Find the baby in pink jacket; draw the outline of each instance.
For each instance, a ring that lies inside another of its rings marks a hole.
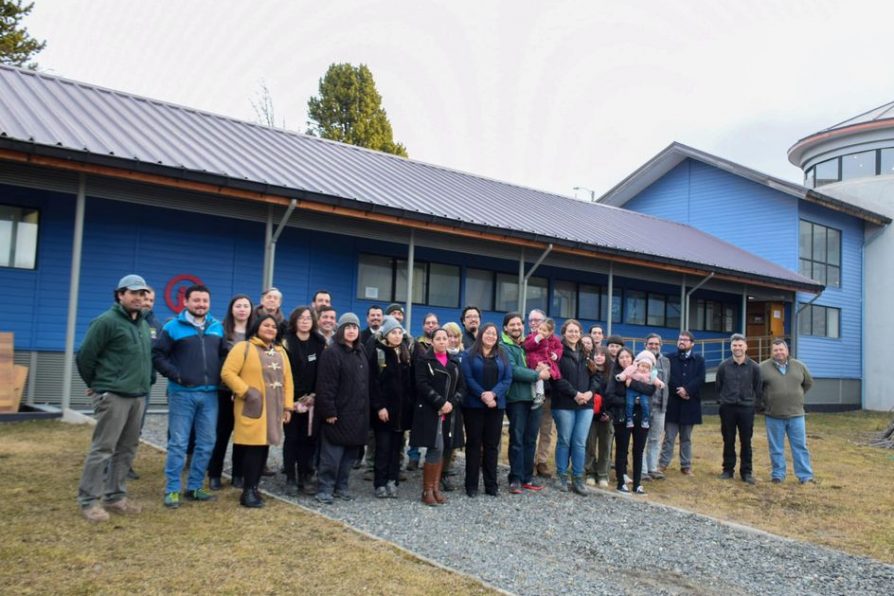
[[[532,332],[524,341],[523,346],[526,352],[526,360],[529,368],[534,369],[543,361],[549,365],[551,379],[561,379],[558,363],[563,353],[563,347],[561,341],[554,335],[555,323],[552,319],[547,318],[539,326],[537,332]],[[543,404],[545,398],[544,381],[539,378],[534,387],[534,403],[531,409],[536,409]]]

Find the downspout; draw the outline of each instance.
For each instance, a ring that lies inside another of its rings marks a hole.
[[[520,252],[518,278],[518,310],[524,318],[526,315],[525,310],[525,306],[522,293],[522,289],[525,279],[525,273],[524,269],[525,265],[525,252],[523,247]]]
[[[682,276],[680,295],[680,303],[681,311],[679,332],[682,332],[688,329],[688,316],[689,318],[688,308],[686,308],[686,275]]]
[[[743,285],[742,294],[741,319],[741,334],[747,337],[746,333],[747,323],[747,288]]]
[[[267,281],[270,276],[270,249],[273,232],[273,206],[268,204],[267,216],[265,225],[264,256],[262,272],[262,286],[260,292],[262,293],[268,289]]]
[[[686,323],[686,330],[690,329],[689,328],[689,301],[692,294],[701,287],[713,278],[716,272],[711,272],[697,284],[687,291],[685,295],[685,302],[684,306],[686,315],[685,317]]]
[[[406,293],[407,299],[406,303],[404,327],[408,333],[410,333],[412,318],[413,290],[414,276],[415,252],[415,230],[411,228],[408,248],[407,267],[408,265],[407,281],[407,289]]]
[[[613,262],[609,261],[609,267],[607,293],[606,320],[606,327],[605,334],[607,337],[613,335],[612,324],[613,326]]]
[[[268,244],[267,275],[265,278],[265,286],[264,290],[273,286],[273,276],[275,260],[276,244],[297,204],[297,199],[292,199],[275,232],[269,237]],[[268,221],[268,226],[272,228],[272,207]]]
[[[521,310],[523,314],[526,308],[527,294],[527,289],[528,281],[533,274],[538,268],[552,250],[554,245],[551,242],[532,266],[530,270],[525,274],[519,289]]]
[[[69,297],[64,358],[62,397],[62,407],[63,411],[70,409],[74,363],[74,351],[77,317],[83,236],[86,192],[86,178],[84,173],[79,174],[73,237]]]

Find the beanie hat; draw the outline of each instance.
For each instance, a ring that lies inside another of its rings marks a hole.
[[[397,311],[404,313],[404,308],[400,304],[396,303],[392,303],[387,307],[385,311],[385,315],[389,315],[394,312]]]
[[[395,318],[391,316],[387,316],[383,318],[383,322],[379,330],[379,333],[382,338],[385,338],[389,333],[395,329],[403,329],[399,322]]]
[[[353,324],[359,328],[360,324],[359,319],[356,314],[348,312],[342,315],[338,320],[337,324],[337,328],[340,329],[346,325]]]
[[[615,344],[622,346],[626,345],[624,341],[621,336],[615,335],[610,335],[606,340],[606,346],[610,345]]]
[[[647,350],[643,350],[643,351],[639,353],[636,357],[635,362],[639,362],[644,360],[647,361],[654,367],[656,363],[655,357],[653,353]]]

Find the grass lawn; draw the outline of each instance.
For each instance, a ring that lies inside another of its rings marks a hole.
[[[488,592],[481,584],[427,564],[387,544],[369,539],[339,524],[271,499],[262,510],[247,510],[238,505],[238,490],[221,490],[221,500],[208,504],[185,503],[178,511],[167,510],[162,506],[163,454],[141,445],[135,466],[143,477],[128,484],[132,499],[144,506],[142,514],[132,517],[113,516],[109,522],[93,525],[81,518],[74,498],[93,427],[41,421],[0,425],[0,469],[5,477],[0,489],[0,591],[10,594],[42,593],[205,592],[240,593],[292,592],[339,594],[373,593],[439,594]]]
[[[693,477],[682,476],[677,452],[664,480],[644,483],[648,495],[647,499],[761,529],[779,535],[795,538],[857,554],[865,555],[887,563],[894,562],[894,450],[866,446],[864,442],[870,434],[883,430],[892,418],[886,413],[850,412],[831,414],[809,414],[807,418],[808,442],[817,483],[801,486],[794,476],[787,446],[788,477],[783,485],[775,485],[770,482],[770,464],[763,416],[756,417],[753,443],[753,468],[759,484],[750,486],[738,480],[719,480],[722,469],[722,441],[718,416],[705,416],[705,424],[698,426],[693,434]]]

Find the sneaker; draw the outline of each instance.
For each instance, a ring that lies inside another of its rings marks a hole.
[[[142,507],[139,505],[130,501],[126,497],[111,503],[104,503],[105,510],[110,512],[127,515],[134,514],[138,514],[142,511]]]
[[[544,485],[540,481],[534,478],[529,482],[521,484],[523,489],[527,490],[537,492],[544,489]]]
[[[605,479],[600,479],[597,484],[599,488],[608,488],[608,481]]]
[[[733,478],[733,474],[731,470],[725,470],[720,474],[719,478],[722,480],[729,480]]]
[[[812,484],[816,484],[816,483],[815,479],[811,477],[811,478],[800,479],[799,481],[801,485]]]
[[[329,505],[333,504],[334,500],[332,495],[325,493],[317,493],[314,498],[318,503]]]
[[[627,420],[626,424],[626,428],[630,429],[634,428],[634,424],[633,420]]]
[[[519,481],[512,481],[509,486],[509,494],[522,494],[523,490],[521,485]]]
[[[99,503],[95,503],[87,507],[81,509],[81,513],[86,520],[92,523],[98,523],[106,521],[109,519],[109,515],[103,507]]]
[[[386,485],[386,493],[389,498],[398,498],[398,487],[395,481],[388,481]]]
[[[662,474],[666,473],[667,467],[666,465],[659,465],[658,472]]]
[[[341,500],[346,501],[352,501],[356,498],[354,496],[347,492],[336,492],[333,496]]]
[[[217,497],[207,490],[202,488],[187,491],[185,494],[186,499],[190,501],[201,502],[213,501],[217,499]]]
[[[751,485],[755,485],[756,484],[756,480],[753,474],[745,474],[742,478],[743,482],[744,482]]]
[[[634,491],[635,496],[636,495],[645,495],[647,494],[644,489],[642,485],[638,485]]]
[[[164,498],[164,506],[168,508],[173,509],[179,508],[180,504],[180,493],[175,491],[167,493]]]
[[[375,487],[374,496],[377,498],[388,498],[389,496],[388,491],[385,486]]]
[[[656,470],[649,473],[648,472],[648,476],[653,480],[661,480],[665,479],[665,474],[660,471]]]
[[[617,492],[624,494],[629,494],[630,492],[629,488],[624,484],[620,484],[617,488]]]
[[[781,484],[783,483],[783,479],[778,477],[773,477],[770,481],[774,484]]]
[[[641,428],[644,429],[648,429],[650,428],[650,424],[649,421],[645,420],[643,420],[641,424]]]

